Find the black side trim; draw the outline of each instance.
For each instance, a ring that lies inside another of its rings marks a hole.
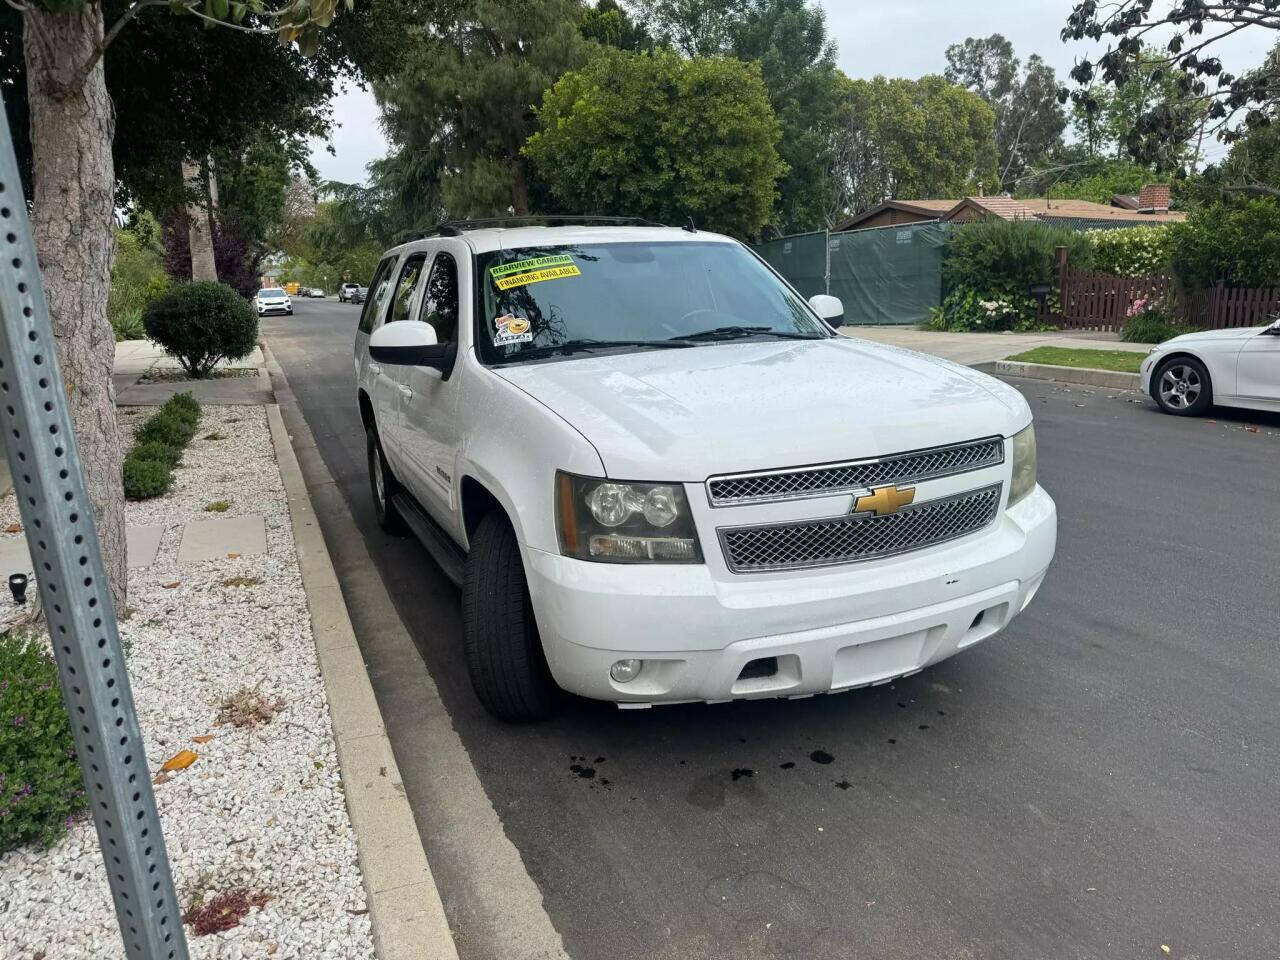
[[[408,493],[402,492],[393,496],[393,503],[408,527],[432,556],[445,574],[457,586],[462,587],[465,572],[466,554],[426,511]]]

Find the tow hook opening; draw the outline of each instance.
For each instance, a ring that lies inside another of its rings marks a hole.
[[[776,656],[772,656],[753,660],[744,665],[738,677],[739,681],[772,677],[778,673],[778,661]]]

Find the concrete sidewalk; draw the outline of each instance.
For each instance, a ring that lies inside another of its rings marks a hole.
[[[181,365],[155,344],[146,340],[131,340],[116,343],[113,377],[117,406],[149,406],[162,404],[177,392],[190,392],[201,404],[218,405],[259,405],[272,403],[274,399],[260,346],[255,346],[249,355],[239,360],[218,362],[213,377],[203,380],[183,379]]]
[[[990,363],[1041,346],[1124,351],[1146,353],[1151,345],[1124,342],[1112,335],[1090,331],[1075,333],[1056,331],[1041,333],[956,333],[927,331],[912,327],[864,326],[844,326],[839,331],[849,336],[927,353],[967,365]]]

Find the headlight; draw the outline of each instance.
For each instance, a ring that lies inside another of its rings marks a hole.
[[[1012,437],[1012,478],[1008,505],[1012,506],[1033,491],[1036,484],[1037,462],[1036,442],[1033,423]]]
[[[562,554],[584,560],[619,563],[702,563],[703,559],[687,499],[681,484],[624,482],[581,477],[558,471],[556,475],[556,516]]]

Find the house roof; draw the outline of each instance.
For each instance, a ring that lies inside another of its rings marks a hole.
[[[837,227],[838,231],[849,230],[887,210],[896,210],[907,213],[918,214],[930,219],[939,218],[959,201],[951,199],[922,199],[920,200],[889,200],[867,210],[849,217]]]
[[[1111,206],[1129,210],[1139,210],[1139,197],[1136,195],[1113,194],[1111,200]]]
[[[1128,225],[1178,222],[1185,219],[1185,213],[1178,211],[1138,212],[1136,197],[1116,195],[1110,205],[1081,200],[1034,198],[1016,198],[997,195],[956,199],[930,199],[890,200],[847,219],[837,227],[837,231],[851,230],[886,210],[894,210],[917,215],[924,219],[952,220],[964,209],[974,209],[987,216],[995,216],[1008,220],[1026,219],[1111,221]]]

